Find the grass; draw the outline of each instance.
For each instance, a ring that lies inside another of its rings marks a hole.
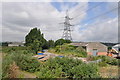
[[[2,47],[0,47],[0,80],[2,79]]]
[[[27,71],[18,70],[17,78],[36,78],[36,75],[33,73],[25,72]]]
[[[117,66],[112,66],[111,65],[104,67],[100,67],[99,72],[101,77],[104,78],[118,78],[118,71],[119,67]]]

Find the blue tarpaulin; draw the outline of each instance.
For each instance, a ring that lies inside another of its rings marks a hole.
[[[65,57],[63,56],[57,56],[60,57]]]
[[[42,53],[38,53],[38,55],[45,55]]]

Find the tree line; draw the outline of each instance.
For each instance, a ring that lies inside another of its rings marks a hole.
[[[33,49],[36,54],[38,50],[39,51],[42,51],[40,50],[52,48],[58,45],[61,45],[65,43],[71,43],[71,41],[69,40],[59,39],[55,41],[53,40],[48,40],[48,41],[44,38],[44,34],[42,33],[41,33],[40,29],[34,28],[30,30],[30,32],[26,35],[25,40],[25,46],[30,47],[31,47],[32,51]]]

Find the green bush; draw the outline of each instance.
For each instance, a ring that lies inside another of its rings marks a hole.
[[[7,55],[3,57],[2,64],[2,78],[8,78],[9,77],[10,67],[10,66],[13,62],[12,55],[10,54],[11,55]]]
[[[78,66],[74,67],[71,69],[69,74],[70,76],[70,78],[83,78],[81,79],[86,78],[95,78],[99,77],[97,73],[98,71],[97,66],[96,66],[93,64],[79,64]]]
[[[9,56],[10,61],[9,59],[10,62],[8,62],[5,64],[4,65],[6,66],[4,70],[4,72],[7,71],[5,72],[7,73],[3,73],[6,74],[10,72],[5,69],[9,69],[9,66],[7,65],[11,64],[12,61],[11,60],[15,61],[17,65],[18,65],[20,69],[25,71],[33,73],[35,72],[39,78],[94,78],[98,77],[98,69],[96,65],[90,64],[86,64],[84,63],[80,60],[64,57],[62,58],[56,57],[57,58],[52,58],[43,63],[38,62],[38,60],[37,59],[32,57],[33,54],[30,53],[29,50],[17,50],[15,49],[14,51],[12,50],[9,55],[8,53],[7,56],[8,58],[8,54],[10,57]],[[70,47],[70,48],[68,46],[64,45],[66,49],[64,49],[67,53],[66,48],[70,50],[68,51],[70,55],[71,53],[69,52],[72,49],[75,47],[71,46]],[[6,61],[8,61],[7,59]],[[4,76],[6,75],[2,75]]]
[[[119,63],[118,64],[119,60],[118,59],[107,56],[99,55],[101,56],[88,56],[87,59],[90,60],[94,61],[100,59],[102,59],[102,62],[98,63],[99,66],[107,66],[108,64],[111,65],[118,65]]]
[[[118,65],[119,60],[118,59],[107,56],[98,56],[99,60],[101,57],[102,61],[103,62],[104,62],[110,65]]]
[[[80,60],[71,59],[66,57],[61,58],[55,57],[57,58],[50,59],[40,67],[40,71],[38,73],[37,71],[37,76],[39,76],[39,78],[94,78],[98,77],[98,69],[96,65],[92,64],[86,64],[84,63]]]
[[[29,72],[33,72],[37,71],[40,65],[40,61],[39,63],[37,59],[32,57],[33,55],[33,54],[30,49],[29,51],[29,48],[25,47],[7,47],[9,48],[5,47],[7,48],[3,48],[4,52],[6,52],[6,57],[4,57],[8,59],[3,59],[3,61],[9,62],[12,60],[8,60],[11,59],[16,62],[16,63],[20,68],[21,69]],[[6,65],[9,63],[3,63],[5,67],[6,66],[9,67],[9,65]],[[7,70],[6,72],[8,72]]]
[[[29,47],[2,47],[2,52],[10,54],[8,53],[11,53],[17,51],[26,50],[27,51],[31,51]]]
[[[71,43],[71,41],[69,40],[59,39],[55,41],[55,46],[62,45],[65,43]]]
[[[33,72],[38,71],[39,65],[40,67],[40,62],[36,61],[38,60],[34,58],[30,55],[19,54],[19,55],[14,56],[14,60],[20,68],[21,69],[29,72]]]
[[[50,52],[58,54],[61,54],[69,56],[82,57],[86,57],[87,55],[87,54],[83,48],[81,47],[75,48],[77,47],[71,46],[73,45],[63,44],[65,45],[57,46],[54,48],[49,49],[49,53]]]
[[[107,63],[111,65],[119,65],[119,62],[120,60],[116,59],[113,59],[107,62]]]
[[[107,63],[105,62],[100,62],[97,64],[101,67],[103,67],[107,66]]]

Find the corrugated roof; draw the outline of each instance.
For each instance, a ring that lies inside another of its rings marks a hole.
[[[81,42],[77,43],[70,43],[70,45],[79,46],[87,46],[87,45],[92,43],[97,44],[99,44],[97,43],[103,44],[99,42]],[[104,43],[103,45],[105,46]]]
[[[84,42],[79,42],[81,43],[70,43],[70,45],[79,46],[87,46],[88,43]]]

